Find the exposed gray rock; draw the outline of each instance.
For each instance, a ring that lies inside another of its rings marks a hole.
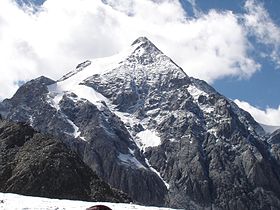
[[[268,142],[272,143],[273,144],[280,144],[280,129],[279,129],[275,131],[269,136]]]
[[[118,110],[132,114],[140,120],[145,118],[147,128],[156,130],[161,137],[162,144],[157,147],[148,148],[145,154],[151,164],[170,185],[168,204],[174,207],[195,209],[214,206],[223,209],[265,209],[272,203],[279,207],[279,167],[277,162],[276,166],[268,153],[269,146],[260,139],[264,132],[258,123],[246,112],[240,109],[231,101],[222,96],[203,81],[187,77],[182,70],[171,63],[167,71],[159,69],[155,69],[154,65],[162,68],[154,58],[161,54],[151,43],[145,42],[142,47],[146,50],[139,56],[133,54],[119,67],[107,73],[100,75],[95,75],[87,79],[84,84],[93,88],[108,98],[117,106]],[[131,133],[137,133],[131,125]],[[137,64],[131,62],[135,59]],[[137,67],[137,65],[146,67]],[[261,193],[256,189],[260,189]]]
[[[19,122],[29,122],[35,129],[45,133],[50,133],[60,139],[74,151],[78,153],[85,163],[99,176],[112,186],[126,193],[136,201],[149,205],[164,205],[164,201],[167,190],[165,186],[157,175],[149,169],[145,162],[144,156],[140,152],[137,146],[131,139],[131,137],[126,128],[119,118],[108,109],[104,104],[101,111],[95,105],[84,99],[79,99],[74,93],[66,93],[60,101],[58,110],[50,101],[50,98],[47,85],[54,83],[40,83],[39,88],[36,88],[37,82],[42,78],[38,78],[27,83],[21,87],[24,90],[18,90],[15,98],[8,99],[4,102],[12,107],[8,113],[6,118]],[[136,156],[136,161],[140,164],[123,164],[119,157],[122,153],[128,157],[132,157]],[[75,137],[73,124],[80,128],[80,136]],[[32,96],[31,91],[38,91],[33,94],[37,96],[31,100],[24,100],[27,98]],[[134,155],[131,155],[131,151],[134,151]],[[21,97],[23,101],[19,103]]]
[[[84,150],[80,153],[84,160],[96,173],[113,186],[126,192],[133,198],[139,202],[152,205],[162,205],[164,202],[164,197],[166,192],[166,188],[160,179],[153,172],[148,169],[144,159],[140,154],[139,150],[135,144],[131,139],[130,135],[124,125],[116,115],[110,112],[108,108],[104,106],[102,111],[92,104],[86,101],[81,104],[77,103],[66,97],[60,103],[61,111],[67,115],[79,128],[83,128],[81,134],[85,139],[89,139],[89,142],[84,142]],[[119,157],[122,153],[132,158],[136,157],[140,164],[123,165]],[[134,156],[132,156],[130,151],[134,151]]]

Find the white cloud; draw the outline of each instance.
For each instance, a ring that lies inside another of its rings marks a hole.
[[[267,51],[266,53],[277,65],[279,69],[280,67],[280,27],[276,24],[274,23],[269,14],[262,4],[254,0],[247,0],[245,4],[245,8],[247,12],[244,16],[245,24],[251,35],[255,37],[259,43],[263,44],[267,47]]]
[[[19,8],[12,0],[0,0],[0,71],[1,75],[0,80],[1,87],[0,92],[0,98],[8,97],[12,95],[17,87],[14,83],[19,80],[28,80],[41,75],[45,75],[54,79],[58,78],[86,59],[111,55],[119,51],[140,36],[147,36],[164,52],[184,68],[187,74],[212,82],[217,79],[228,76],[236,76],[242,78],[248,78],[261,67],[255,61],[248,56],[249,44],[247,38],[247,32],[239,22],[239,17],[229,11],[221,12],[211,11],[207,14],[202,14],[196,19],[186,18],[186,14],[177,0],[160,0],[156,1],[146,0],[125,1],[117,0],[106,0],[111,6],[105,4],[100,0],[47,0],[38,12],[33,13],[28,9]]]
[[[280,126],[280,106],[276,109],[271,108],[267,108],[264,110],[257,108],[244,101],[241,101],[237,99],[233,101],[238,105],[238,106],[251,114],[257,122],[258,122],[265,125]]]

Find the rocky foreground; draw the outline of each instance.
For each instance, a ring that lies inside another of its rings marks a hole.
[[[19,193],[18,194],[39,196],[51,198],[62,198],[92,201],[125,202],[130,201],[125,194],[112,188],[107,184],[98,178],[96,174],[87,166],[82,161],[76,154],[66,147],[63,143],[48,135],[43,135],[35,131],[28,125],[20,123],[12,123],[4,120],[0,120],[0,192]]]

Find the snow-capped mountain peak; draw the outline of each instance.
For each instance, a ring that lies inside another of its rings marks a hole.
[[[144,37],[140,37],[134,41],[130,47],[126,48],[117,54],[112,56],[107,57],[88,60],[80,64],[72,71],[71,71],[58,80],[59,85],[71,83],[72,86],[74,80],[77,85],[94,74],[105,74],[109,72],[122,66],[129,71],[134,71],[138,69],[149,71],[159,71],[168,70],[171,66],[171,69],[178,68],[181,72],[179,73],[185,74],[181,68],[177,66],[174,62],[160,51],[148,38]],[[168,65],[164,68],[156,68],[159,67],[165,67],[163,66]],[[155,63],[152,67],[151,65]]]
[[[79,64],[75,69],[56,82],[50,81],[36,90],[29,91],[32,85],[27,84],[38,84],[41,80],[34,80],[23,86],[11,100],[6,100],[4,105],[7,118],[19,121],[31,121],[36,129],[63,137],[64,141],[74,150],[80,154],[83,159],[96,173],[113,186],[124,191],[137,201],[150,204],[163,205],[193,209],[215,208],[220,209],[258,209],[261,202],[265,207],[274,202],[280,202],[280,167],[275,160],[280,159],[278,147],[266,141],[263,129],[249,114],[241,109],[233,102],[220,94],[204,81],[188,77],[184,71],[145,37],[140,37],[127,48],[116,55],[104,58],[92,59]],[[273,142],[278,142],[278,135],[273,135]]]
[[[92,103],[99,106],[102,101],[109,102],[106,97],[99,93],[93,88],[89,88],[91,81],[98,75],[102,75],[102,79],[109,77],[117,78],[121,80],[132,81],[137,87],[137,83],[149,83],[151,84],[160,80],[166,77],[174,77],[183,79],[188,77],[180,67],[179,67],[168,57],[161,52],[150,40],[145,37],[140,37],[134,41],[130,47],[113,56],[102,58],[88,60],[78,65],[76,69],[66,74],[54,84],[48,86],[49,94],[52,104],[56,107],[63,95],[70,92],[76,94],[78,97],[86,99]]]

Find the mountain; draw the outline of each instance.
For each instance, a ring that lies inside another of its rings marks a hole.
[[[15,121],[28,122],[37,130],[57,136],[82,158],[86,164],[110,185],[127,193],[135,200],[146,205],[159,205],[177,208],[194,209],[280,209],[280,175],[279,148],[277,143],[268,140],[263,128],[248,113],[241,109],[233,102],[220,94],[205,82],[188,76],[184,71],[145,37],[140,37],[129,47],[122,52],[114,56],[86,61],[78,65],[75,69],[56,81],[43,77],[28,82],[20,88],[13,97],[2,102],[0,110],[4,118]]]
[[[269,142],[273,144],[279,144],[280,142],[280,129],[279,129],[277,130],[276,130],[272,133],[270,135],[268,139],[268,143]]]
[[[268,125],[260,124],[267,133],[270,134],[279,129],[280,129],[280,126],[274,126]]]
[[[40,134],[28,125],[20,123],[12,123],[0,119],[0,191],[5,192],[20,193],[20,194],[41,196],[53,198],[76,199],[92,201],[129,202],[129,200],[126,195],[111,188],[106,183],[99,179],[95,173],[91,171],[89,167],[85,165],[77,155],[67,148],[64,144],[50,136]]]

